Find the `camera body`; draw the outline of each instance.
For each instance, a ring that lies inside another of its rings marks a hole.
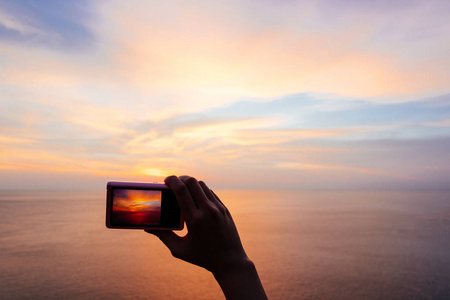
[[[164,184],[154,183],[120,182],[112,181],[107,183],[106,225],[109,228],[132,229],[171,230],[182,230],[184,226],[184,221],[182,217],[180,209],[175,196],[170,188]]]

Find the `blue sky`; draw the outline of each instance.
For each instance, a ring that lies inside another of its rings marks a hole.
[[[41,46],[68,51],[72,48],[83,48],[93,43],[95,39],[93,33],[86,24],[92,15],[90,12],[89,1],[56,1],[52,0],[34,1],[0,1],[2,10],[2,23],[0,27],[0,35],[2,39],[27,44],[31,46]]]
[[[193,1],[0,1],[0,154],[0,188],[103,188],[105,182],[112,179],[148,181],[161,181],[164,176],[172,174],[191,174],[222,188],[375,189],[442,189],[450,186],[449,150],[450,122],[450,3],[446,1],[222,1],[197,2]]]

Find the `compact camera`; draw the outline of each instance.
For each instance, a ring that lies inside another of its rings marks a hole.
[[[109,228],[134,229],[168,230],[182,230],[184,226],[184,221],[182,217],[180,209],[175,196],[170,188],[164,184],[152,183],[120,182],[107,182],[106,226]]]

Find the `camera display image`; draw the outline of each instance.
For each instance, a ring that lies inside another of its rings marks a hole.
[[[113,201],[111,220],[113,224],[120,226],[125,226],[129,225],[134,226],[160,225],[161,221],[161,191],[157,190],[118,189],[113,189]]]

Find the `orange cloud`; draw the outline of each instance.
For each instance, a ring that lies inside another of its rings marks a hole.
[[[160,191],[138,190],[116,190],[115,193],[113,203],[113,211],[139,211],[160,210],[161,196]]]
[[[394,55],[368,48],[361,48],[359,43],[376,29],[377,24],[368,22],[344,31],[333,30],[313,33],[304,28],[298,29],[292,18],[284,27],[267,29],[263,27],[256,32],[229,21],[233,16],[226,16],[227,9],[218,17],[215,10],[207,11],[200,8],[182,9],[176,12],[176,22],[172,12],[161,9],[161,16],[154,12],[154,18],[149,18],[145,8],[124,7],[117,3],[103,9],[115,17],[108,20],[108,26],[117,29],[106,34],[115,45],[111,55],[122,68],[128,82],[148,91],[178,91],[188,94],[197,91],[205,92],[202,98],[190,99],[182,96],[173,100],[184,109],[191,109],[190,104],[195,103],[204,107],[214,99],[215,103],[221,103],[237,96],[273,97],[301,91],[329,93],[353,97],[377,97],[415,95],[445,88],[444,74],[419,71],[437,68],[422,61],[423,66],[413,70]],[[298,6],[292,9],[302,11]]]
[[[339,165],[314,164],[305,163],[289,162],[284,163],[276,163],[275,166],[276,168],[285,169],[290,169],[308,171],[315,171],[319,172],[322,171],[327,172],[325,171],[348,172],[354,172],[362,174],[376,175],[406,179],[412,179],[412,177],[407,176],[379,170],[375,169],[367,168],[361,168],[349,166]]]

